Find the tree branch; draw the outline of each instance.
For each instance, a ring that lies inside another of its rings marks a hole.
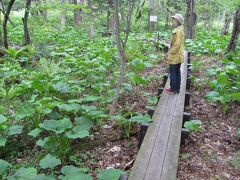
[[[10,16],[6,16],[5,11],[4,13],[3,9],[0,9],[0,10],[3,14],[3,15],[7,17],[7,19],[11,24],[14,28],[16,27],[14,23],[13,23],[9,17]]]

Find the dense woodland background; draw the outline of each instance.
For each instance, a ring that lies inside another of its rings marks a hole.
[[[91,161],[92,167],[87,167],[85,161],[95,156],[86,152],[84,146],[91,146],[96,133],[104,131],[109,125],[119,129],[124,132],[123,138],[129,139],[133,130],[140,124],[149,123],[152,119],[138,108],[139,104],[137,100],[143,98],[148,109],[154,109],[158,98],[151,92],[143,92],[144,88],[149,87],[153,84],[159,86],[165,71],[158,74],[151,73],[144,75],[158,64],[164,64],[165,51],[171,40],[171,16],[180,12],[185,18],[185,48],[194,55],[193,71],[198,72],[204,67],[206,71],[206,77],[191,76],[194,86],[203,98],[220,106],[223,114],[227,116],[232,107],[239,106],[240,98],[240,46],[239,42],[240,20],[240,0],[234,0],[227,1],[219,0],[121,0],[0,0],[0,112],[0,178],[5,179],[78,179],[105,179],[109,176],[116,180],[123,172],[123,168],[117,169],[103,169]],[[235,126],[235,139],[240,139],[239,118]],[[216,58],[213,64],[207,60],[207,68],[201,58],[206,59]],[[239,157],[236,155],[235,168],[240,168]],[[157,22],[150,22],[150,16],[157,16]],[[80,156],[75,154],[76,149],[84,149]],[[127,99],[126,94],[131,94],[131,100]]]

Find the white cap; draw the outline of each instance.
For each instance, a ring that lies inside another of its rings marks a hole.
[[[176,14],[173,16],[171,17],[174,18],[182,25],[184,23],[184,19],[182,15],[180,14]]]

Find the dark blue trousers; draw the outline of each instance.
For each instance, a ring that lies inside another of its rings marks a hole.
[[[175,65],[170,64],[170,87],[173,92],[178,92],[180,91],[181,77],[180,66],[181,68],[181,63],[177,64],[173,64]]]

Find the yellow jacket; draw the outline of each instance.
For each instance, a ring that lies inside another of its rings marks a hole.
[[[176,64],[183,63],[184,57],[183,58],[184,52],[184,30],[183,26],[179,26],[175,28],[172,33],[172,37],[171,48],[170,48],[167,60],[168,65],[169,64]]]

